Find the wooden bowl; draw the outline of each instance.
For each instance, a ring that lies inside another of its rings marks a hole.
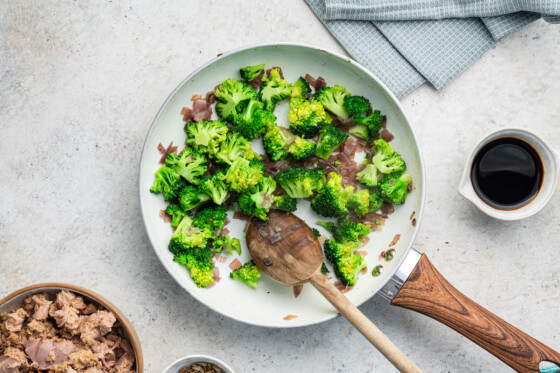
[[[88,302],[102,306],[113,313],[122,326],[124,337],[131,345],[135,353],[136,369],[136,373],[143,373],[143,355],[139,339],[133,327],[121,311],[109,301],[94,292],[79,286],[61,283],[43,283],[25,287],[10,294],[0,301],[0,314],[6,312],[13,312],[22,306],[24,300],[30,296],[39,293],[46,293],[50,295],[54,295],[63,290],[68,290],[81,296]]]

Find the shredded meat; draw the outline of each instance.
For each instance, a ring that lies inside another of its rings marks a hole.
[[[167,214],[165,210],[160,210],[160,211],[159,215],[161,219],[165,222],[171,222],[172,220],[172,216],[168,214]]]
[[[133,373],[135,361],[134,352],[129,343],[122,338],[123,332],[115,317],[112,313],[93,304],[87,304],[82,297],[66,290],[58,293],[54,299],[47,294],[36,294],[25,299],[21,308],[12,313],[4,313],[0,315],[0,373],[23,373],[43,371],[66,373],[82,372],[87,373]]]
[[[183,120],[186,122],[188,122],[192,120],[193,116],[193,111],[191,108],[187,107],[183,107],[181,111],[181,115],[183,115]]]
[[[229,264],[230,269],[233,271],[237,269],[242,266],[241,262],[236,258]]]
[[[379,134],[381,138],[387,142],[391,142],[395,137],[394,135],[385,128],[382,128]]]
[[[216,97],[214,93],[214,91],[210,91],[206,93],[206,97],[205,98],[208,104],[212,104],[216,102],[217,101]]]
[[[389,202],[387,202],[382,206],[381,211],[384,214],[388,215],[392,214],[395,210],[393,204]]]
[[[248,221],[251,219],[251,216],[244,213],[240,210],[236,210],[234,213],[233,217],[236,219],[238,219]]]
[[[162,153],[162,156],[159,161],[160,164],[164,164],[167,157],[171,152],[177,152],[178,146],[173,146],[173,142],[172,140],[166,149],[165,152]]]
[[[204,99],[196,99],[193,103],[193,110],[192,114],[194,122],[206,121],[210,120],[212,115],[212,108],[208,102]]]

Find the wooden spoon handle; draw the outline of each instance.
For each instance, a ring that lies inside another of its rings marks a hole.
[[[419,368],[401,351],[354,305],[318,270],[310,279],[310,283],[363,335],[401,372],[422,372]]]
[[[479,305],[455,289],[435,268],[424,254],[396,296],[392,300],[391,304],[417,311],[441,322],[468,338],[491,353],[514,369],[519,372],[539,372],[539,365],[541,361],[549,361],[560,365],[560,354],[495,315]]]

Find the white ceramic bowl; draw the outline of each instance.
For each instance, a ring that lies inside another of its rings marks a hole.
[[[180,370],[189,366],[195,363],[201,362],[205,362],[212,363],[222,369],[223,373],[234,373],[233,369],[226,364],[222,361],[216,358],[206,355],[190,355],[179,359],[174,362],[165,369],[162,373],[179,373]]]
[[[166,146],[172,141],[181,147],[186,137],[181,112],[182,106],[191,106],[191,96],[198,93],[203,95],[228,78],[240,78],[238,68],[263,63],[268,67],[277,66],[282,68],[285,78],[291,83],[307,73],[315,77],[322,76],[329,85],[339,84],[347,88],[352,94],[367,97],[373,106],[387,116],[387,127],[396,136],[391,144],[403,157],[407,164],[407,172],[412,176],[415,190],[409,194],[404,205],[397,206],[381,231],[373,233],[366,248],[370,253],[365,257],[369,270],[366,275],[362,275],[354,288],[345,294],[352,303],[360,305],[374,295],[391,277],[404,257],[416,235],[422,215],[424,196],[424,173],[421,154],[413,131],[396,97],[374,76],[362,66],[344,56],[306,45],[285,43],[251,46],[226,53],[197,69],[176,88],[165,102],[157,115],[147,136],[142,156],[139,174],[139,189],[142,214],[147,234],[160,261],[174,279],[195,298],[212,309],[236,320],[255,325],[273,327],[293,327],[309,325],[330,319],[338,315],[337,310],[310,285],[305,285],[299,297],[295,299],[292,288],[277,283],[263,275],[256,290],[230,278],[229,257],[227,263],[217,263],[222,280],[210,289],[197,288],[186,269],[173,261],[173,254],[167,249],[172,232],[171,226],[160,218],[159,212],[167,206],[162,196],[153,194],[149,191],[154,179],[154,174],[160,166],[158,162],[161,156],[157,149],[159,142]],[[241,239],[243,253],[239,259],[243,263],[250,260],[243,233],[245,222],[235,219],[227,226],[232,236]],[[306,200],[298,200],[298,208],[295,214],[314,227],[317,220],[329,220],[314,213]],[[287,100],[278,104],[275,112],[280,126],[288,126],[287,111]],[[395,251],[393,260],[386,262],[379,254],[387,248],[397,233],[401,239],[392,247]],[[384,272],[375,278],[371,274],[371,269],[380,264],[384,266]],[[259,153],[264,153],[261,140],[255,140],[252,148]],[[416,225],[411,224],[412,214],[416,220]],[[318,227],[323,234],[327,234],[326,230]],[[229,210],[228,215],[232,219],[233,213]]]

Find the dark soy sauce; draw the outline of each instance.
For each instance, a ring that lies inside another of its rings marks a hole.
[[[492,207],[503,210],[511,210],[519,208],[531,201],[537,194],[541,186],[543,170],[542,162],[534,148],[522,140],[515,138],[500,138],[485,145],[475,156],[471,172],[471,178],[474,189],[480,198]]]

